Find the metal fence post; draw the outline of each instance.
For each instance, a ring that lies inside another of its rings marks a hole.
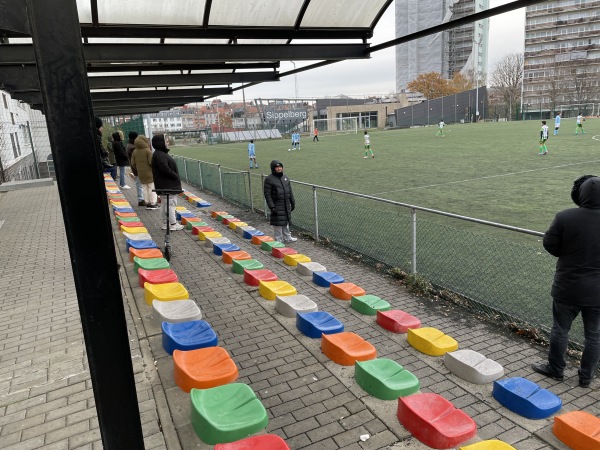
[[[313,204],[314,214],[315,230],[315,234],[314,238],[318,243],[319,239],[319,235],[318,216],[317,193],[317,191],[316,186],[313,185]]]
[[[252,171],[248,170],[249,180],[249,187],[250,205],[250,210],[253,214],[254,210],[253,200],[252,183],[251,181],[252,177],[251,172]]]
[[[417,247],[417,234],[416,209],[411,207],[411,229],[412,227],[411,234],[412,238],[411,255],[411,273],[416,275],[417,271],[416,263]]]
[[[219,176],[220,192],[221,198],[224,199],[223,184],[222,175],[221,166],[219,163],[218,168]]]
[[[187,166],[187,158],[184,158],[184,169],[186,182],[189,183],[189,180]]]
[[[268,206],[266,200],[263,195],[263,204],[265,219],[268,219]],[[265,176],[265,175],[261,173],[261,185],[264,186]]]
[[[33,157],[35,167],[35,171],[37,179],[40,179],[39,162],[38,162],[36,153],[32,137],[30,124],[28,120],[27,123],[27,129]]]
[[[200,161],[198,161],[198,165],[199,179],[200,187],[203,191],[204,190],[203,186],[202,173],[202,166]]]

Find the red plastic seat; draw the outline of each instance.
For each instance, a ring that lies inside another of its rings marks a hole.
[[[213,228],[209,226],[196,226],[192,227],[192,234],[194,235],[198,235],[200,231],[201,232],[206,232],[215,231],[214,228]]]
[[[291,248],[285,247],[281,247],[283,248],[273,248],[272,251],[272,256],[282,259],[283,258],[287,255],[293,254],[297,254],[297,251]]]
[[[252,270],[248,270],[244,269],[244,283],[251,286],[259,286],[261,281],[278,281],[278,276],[271,271],[266,269]]]
[[[141,221],[133,222],[128,222],[120,220],[118,221],[119,225],[119,226],[136,227],[143,227],[144,225]]]
[[[377,316],[376,321],[382,328],[395,333],[407,333],[409,329],[421,328],[421,323],[419,319],[401,310],[390,310],[388,311],[377,311]]]
[[[171,269],[163,269],[153,270],[139,269],[138,274],[139,286],[143,288],[146,282],[153,284],[158,284],[171,283],[178,282],[178,277],[175,272]]]
[[[290,450],[290,449],[283,439],[276,435],[268,434],[251,437],[230,443],[215,445],[214,449],[217,450]]]

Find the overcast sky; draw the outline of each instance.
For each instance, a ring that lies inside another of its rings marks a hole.
[[[298,74],[296,83],[293,76],[282,77],[280,82],[265,83],[245,89],[246,100],[257,98],[294,98],[297,83],[298,97],[303,98],[343,95],[360,96],[378,94],[386,94],[395,92],[395,56],[393,47],[373,53],[372,59],[345,61]],[[488,68],[490,72],[495,63],[506,54],[523,51],[525,8],[490,18],[490,29]],[[374,36],[370,43],[374,45],[395,39],[395,6],[393,2],[375,28]],[[282,61],[280,71],[284,72],[293,69],[292,63]],[[490,8],[510,2],[512,0],[490,0]],[[227,101],[242,99],[241,91],[236,91],[233,96],[223,97]],[[306,66],[307,62],[297,63],[297,67]]]

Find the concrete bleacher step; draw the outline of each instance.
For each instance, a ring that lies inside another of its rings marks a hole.
[[[247,260],[233,260],[232,267],[232,272],[239,274],[244,274],[244,269],[251,270],[256,270],[263,269],[264,265],[260,261],[253,259]]]
[[[259,294],[264,298],[268,300],[276,300],[276,296],[282,296],[297,295],[297,289],[289,283],[285,281],[280,280],[274,281],[267,281],[261,280],[259,283]]]
[[[500,378],[504,375],[504,370],[502,366],[496,362],[475,351],[468,349],[445,353],[444,358],[444,364],[449,370],[457,376],[471,383],[478,384],[485,384],[490,383]]]
[[[307,263],[311,261],[311,259],[307,256],[303,254],[289,254],[284,257],[283,260],[286,265],[293,267],[297,266],[300,263]]]
[[[350,366],[354,365],[356,361],[364,361],[376,358],[377,352],[374,346],[355,333],[345,331],[334,334],[323,334],[321,337],[321,348],[323,353],[331,360],[337,364],[341,365]]]
[[[152,305],[153,300],[157,300],[165,302],[175,300],[183,300],[189,298],[189,294],[186,288],[180,282],[174,282],[159,284],[152,284],[147,281],[144,285],[144,297],[147,305]]]
[[[502,441],[493,439],[491,440],[487,440],[475,443],[470,445],[464,446],[459,447],[459,450],[516,450],[514,447]]]
[[[152,258],[162,258],[163,254],[161,250],[157,248],[142,249],[130,248],[129,253],[130,262],[133,262],[134,257],[145,259]]]
[[[415,349],[425,354],[432,356],[441,356],[448,352],[454,351],[458,349],[458,342],[451,337],[446,335],[441,331],[435,328],[429,327],[424,327],[426,328],[409,329],[407,333],[407,342]]]
[[[171,269],[162,269],[154,270],[138,269],[138,283],[141,288],[144,288],[144,283],[160,284],[167,283],[178,282],[178,277],[175,272]]]
[[[192,405],[191,412],[191,423],[195,432],[204,443],[212,445],[238,441],[265,428],[268,424],[268,416],[266,410],[254,392],[248,385],[241,383],[232,383],[208,389],[191,389],[190,396]]]
[[[558,439],[572,449],[583,450],[596,450],[600,449],[600,418],[584,411],[572,411],[554,417],[553,432]]]
[[[311,262],[299,262],[296,268],[297,272],[301,275],[308,276],[312,276],[314,272],[326,272],[327,270],[325,266],[317,262]]]
[[[559,411],[562,406],[562,401],[558,396],[548,390],[542,388],[537,384],[527,379],[519,377],[513,377],[500,380],[494,382],[492,394],[497,401],[508,409],[524,417],[531,419],[544,419]]]
[[[231,443],[221,444],[215,445],[214,450],[290,450],[290,448],[282,438],[276,435],[270,434],[265,434],[263,435],[254,436]]]
[[[277,275],[271,271],[267,269],[258,269],[254,270],[244,269],[244,284],[251,286],[260,286],[260,281],[277,281],[278,279]]]
[[[227,350],[221,347],[216,346],[187,351],[175,350],[173,353],[174,377],[175,383],[185,392],[190,392],[192,388],[199,389],[208,389],[230,383],[234,382],[239,376],[237,367]]]
[[[154,300],[152,304],[154,316],[154,320],[160,325],[162,322],[177,323],[198,320],[202,320],[202,314],[200,309],[194,300],[188,299],[182,299],[180,300],[164,301]]]
[[[139,269],[151,270],[164,269],[169,269],[170,265],[168,261],[164,258],[145,258],[147,259],[142,258],[134,257],[134,270],[137,274]]]
[[[226,264],[233,264],[234,259],[235,260],[252,260],[252,258],[250,254],[244,251],[240,250],[236,251],[223,251],[222,257],[222,261]]]
[[[192,350],[196,349],[216,346],[218,342],[218,338],[215,332],[206,321],[200,320],[189,321],[176,323],[163,322],[161,327],[162,329],[162,341],[163,349],[171,355],[174,350]]]
[[[373,295],[353,295],[351,299],[351,307],[356,311],[364,315],[374,316],[380,311],[387,311],[391,309],[390,305],[387,301],[383,300],[377,296]]]
[[[212,249],[215,244],[230,243],[231,243],[230,239],[229,239],[225,237],[207,237],[204,245],[212,250]]]
[[[366,293],[364,289],[352,283],[346,282],[340,283],[331,283],[329,287],[331,294],[336,298],[341,300],[345,300],[349,301],[354,296],[364,296]]]
[[[271,254],[271,255],[275,257],[275,258],[282,259],[287,255],[297,254],[297,252],[295,249],[287,247],[283,247],[279,248],[273,248]]]
[[[476,422],[461,410],[455,408],[452,403],[435,393],[418,393],[398,399],[397,419],[414,437],[427,446],[437,449],[443,449],[452,448],[476,436],[477,430]]]
[[[156,248],[159,246],[154,241],[150,239],[144,240],[138,240],[126,239],[126,251],[129,251],[131,248],[142,249]]]
[[[298,295],[282,296],[278,295],[276,298],[275,309],[278,313],[286,317],[295,318],[297,313],[313,312],[318,311],[318,307],[316,303],[304,295]]]
[[[306,336],[314,339],[321,338],[323,334],[332,334],[339,333],[344,331],[344,325],[339,320],[329,313],[325,311],[316,311],[314,312],[300,313],[298,312],[296,316],[296,326],[298,330]]]
[[[317,285],[325,288],[329,288],[331,283],[341,283],[345,281],[342,276],[334,272],[320,272],[314,271],[312,275],[312,281]]]
[[[382,328],[395,333],[407,333],[409,329],[421,328],[421,323],[419,319],[401,310],[390,310],[388,311],[377,311],[377,316],[376,321]]]
[[[385,358],[377,358],[369,361],[357,361],[355,364],[355,380],[359,386],[371,395],[379,399],[386,400],[395,400],[399,397],[410,395],[416,393],[420,387],[420,383],[416,376],[406,370],[399,364],[395,361]]]

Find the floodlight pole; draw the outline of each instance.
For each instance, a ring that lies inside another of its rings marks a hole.
[[[294,96],[295,103],[294,107],[297,108],[298,90],[297,74],[295,72],[294,74],[295,92],[295,98]],[[294,68],[294,71],[296,71],[296,65],[294,61],[289,61],[293,64]]]

